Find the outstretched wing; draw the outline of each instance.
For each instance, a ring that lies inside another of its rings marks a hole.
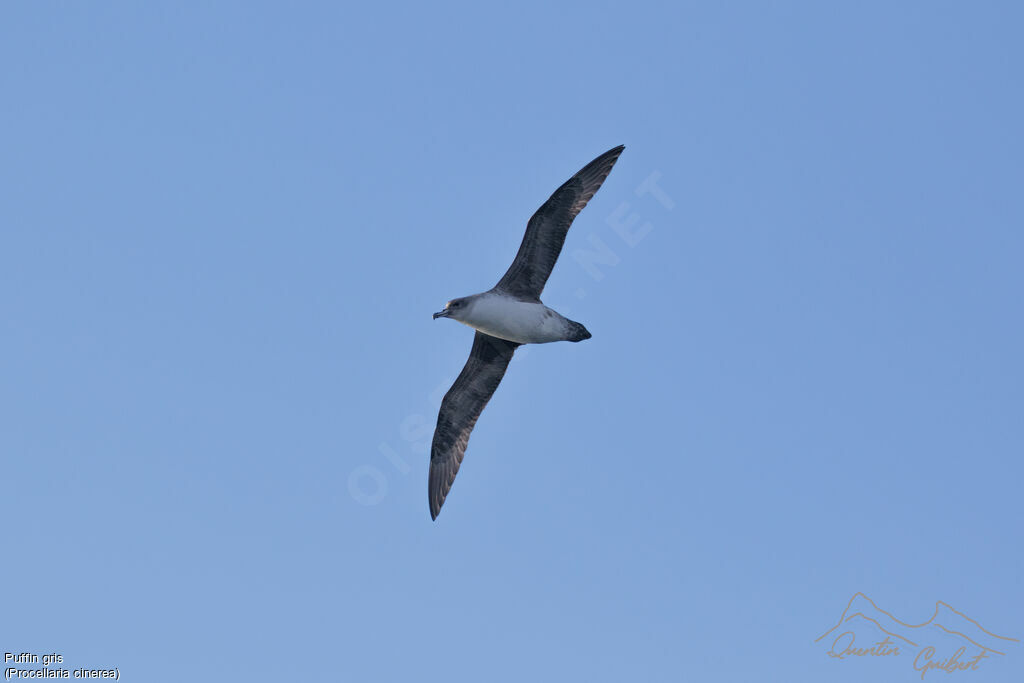
[[[588,164],[557,190],[552,195],[531,218],[519,250],[512,264],[495,288],[522,300],[538,301],[563,246],[568,230],[576,216],[600,188],[624,148],[620,145],[606,152]]]
[[[462,371],[443,399],[432,444],[429,474],[428,493],[431,517],[436,518],[451,487],[464,456],[470,434],[478,418],[502,379],[515,350],[520,344],[497,338],[480,332],[476,332],[470,355]]]

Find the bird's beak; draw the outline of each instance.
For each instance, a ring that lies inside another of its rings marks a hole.
[[[433,314],[433,319],[436,319],[440,317],[447,317],[449,316],[449,312],[446,308],[445,310],[438,312],[437,312]]]

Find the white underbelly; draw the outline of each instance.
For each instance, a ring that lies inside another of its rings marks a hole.
[[[475,302],[470,319],[466,324],[486,334],[519,343],[546,343],[565,339],[565,325],[561,316],[542,304],[527,303],[496,296],[486,298]]]

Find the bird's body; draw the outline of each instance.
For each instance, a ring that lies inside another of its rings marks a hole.
[[[511,266],[495,287],[486,292],[452,300],[434,318],[451,318],[476,329],[474,342],[465,366],[442,401],[431,449],[428,489],[431,518],[436,519],[461,464],[472,431],[478,418],[499,384],[516,349],[519,345],[590,339],[591,335],[584,326],[561,315],[541,302],[540,295],[558,257],[572,221],[598,190],[624,148],[619,146],[603,154],[588,164],[553,193],[531,218],[519,250]]]
[[[508,341],[524,344],[531,343],[536,344],[560,341],[579,341],[590,336],[583,326],[564,317],[544,304],[520,300],[497,291],[493,290],[465,298],[467,311],[456,320],[484,333]],[[587,335],[581,337],[581,331]]]

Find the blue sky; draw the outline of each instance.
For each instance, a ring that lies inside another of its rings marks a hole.
[[[125,681],[235,680],[500,681],[918,681],[910,650],[896,658],[830,658],[816,638],[833,626],[857,591],[907,623],[926,622],[941,599],[995,634],[1024,640],[1022,464],[1024,238],[1021,9],[1012,3],[745,3],[405,4],[353,7],[338,3],[39,3],[6,4],[0,12],[0,448],[5,529],[3,651],[63,654],[66,668],[119,668]],[[426,497],[427,449],[440,395],[464,364],[472,331],[430,315],[451,298],[489,289],[511,261],[529,215],[580,166],[617,143],[627,148],[602,190],[576,221],[543,299],[593,332],[592,340],[521,350],[474,432],[465,462],[438,522],[430,522]],[[1006,641],[1007,651],[959,677],[984,681],[1021,681],[1024,646]],[[579,253],[604,253],[596,267]]]

